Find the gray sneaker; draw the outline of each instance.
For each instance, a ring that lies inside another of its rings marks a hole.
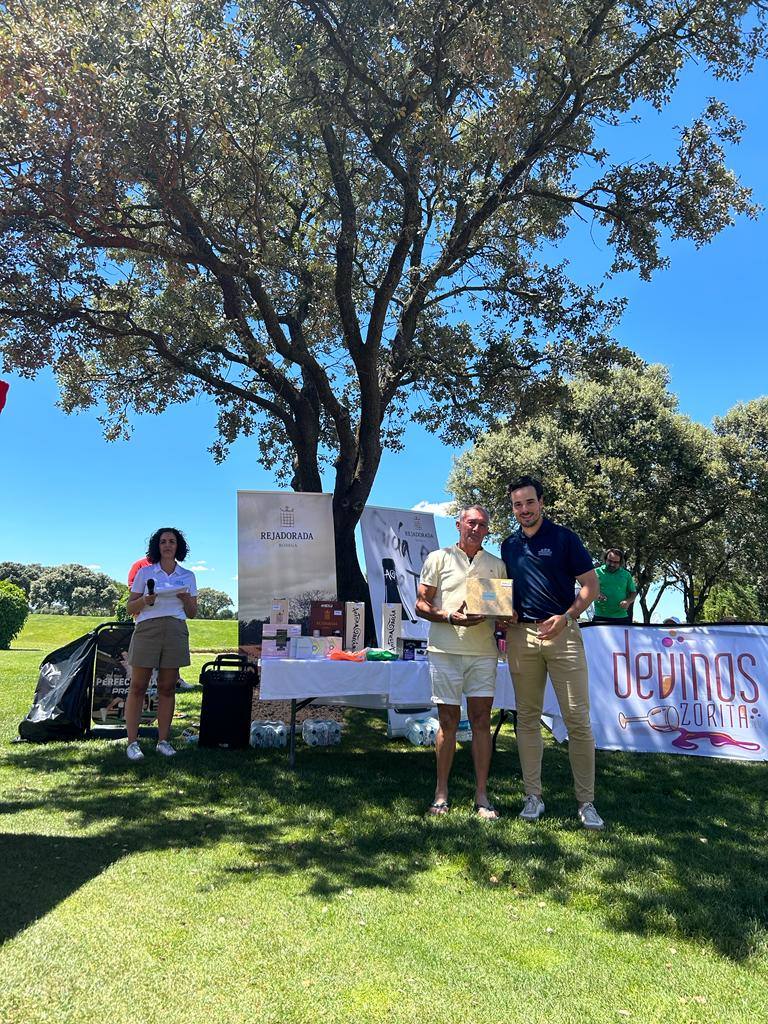
[[[523,808],[519,815],[522,820],[530,822],[535,822],[542,816],[545,810],[545,806],[543,801],[539,795],[530,794],[526,796]]]
[[[126,752],[128,759],[132,761],[139,761],[143,759],[144,755],[137,741],[133,741],[128,746]]]
[[[602,830],[604,827],[604,822],[591,802],[587,802],[578,808],[578,816],[584,828],[590,830]]]
[[[175,756],[177,752],[173,747],[170,742],[166,740],[158,741],[156,748],[156,752],[166,757],[170,757]]]

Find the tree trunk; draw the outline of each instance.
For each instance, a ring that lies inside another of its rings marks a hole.
[[[334,520],[337,587],[337,596],[340,601],[363,601],[365,605],[365,644],[370,645],[376,644],[376,620],[375,615],[379,615],[379,610],[374,611],[371,601],[369,587],[359,563],[355,534],[355,529],[361,513],[348,510],[334,508]]]

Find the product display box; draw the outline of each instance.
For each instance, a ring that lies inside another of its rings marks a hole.
[[[478,614],[500,618],[511,617],[514,611],[513,600],[513,581],[508,579],[485,579],[477,577],[469,577],[466,582],[466,613],[471,614]]]
[[[295,637],[301,635],[301,625],[298,623],[286,623],[282,624],[270,623],[265,623],[262,628],[262,635],[263,639],[276,639],[284,635],[288,637]]]
[[[264,623],[262,630],[261,658],[289,657],[289,641],[301,634],[301,624],[284,623],[286,624]]]
[[[427,653],[427,641],[425,640],[410,638],[400,638],[397,643],[398,653],[401,659],[405,661],[426,661],[428,656]]]
[[[365,606],[363,602],[345,602],[344,609],[344,649],[350,651],[361,651],[365,645]]]
[[[312,601],[310,605],[310,621],[309,625],[310,633],[321,635],[343,635],[344,623],[344,606],[342,602],[334,601]]]
[[[319,638],[307,636],[296,636],[289,639],[289,657],[296,659],[309,659],[315,656],[313,652],[316,648],[316,642]]]
[[[287,624],[289,620],[289,603],[287,598],[273,598],[271,605],[269,624]]]
[[[325,637],[305,636],[290,637],[287,654],[281,656],[302,660],[325,658],[331,650],[342,650],[342,638],[334,636]]]
[[[402,627],[402,605],[398,603],[383,603],[382,608],[382,624],[380,640],[381,648],[397,654],[397,647]]]

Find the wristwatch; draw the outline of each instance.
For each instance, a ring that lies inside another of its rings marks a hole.
[[[568,611],[567,610],[564,614],[567,623],[570,624],[574,623],[576,620],[572,614]]]

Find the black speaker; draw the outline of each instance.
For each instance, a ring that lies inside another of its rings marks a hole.
[[[221,747],[231,749],[243,749],[249,747],[253,692],[257,679],[256,669],[244,655],[219,655],[214,662],[205,663],[201,671],[199,681],[203,689],[200,722],[199,747]]]

